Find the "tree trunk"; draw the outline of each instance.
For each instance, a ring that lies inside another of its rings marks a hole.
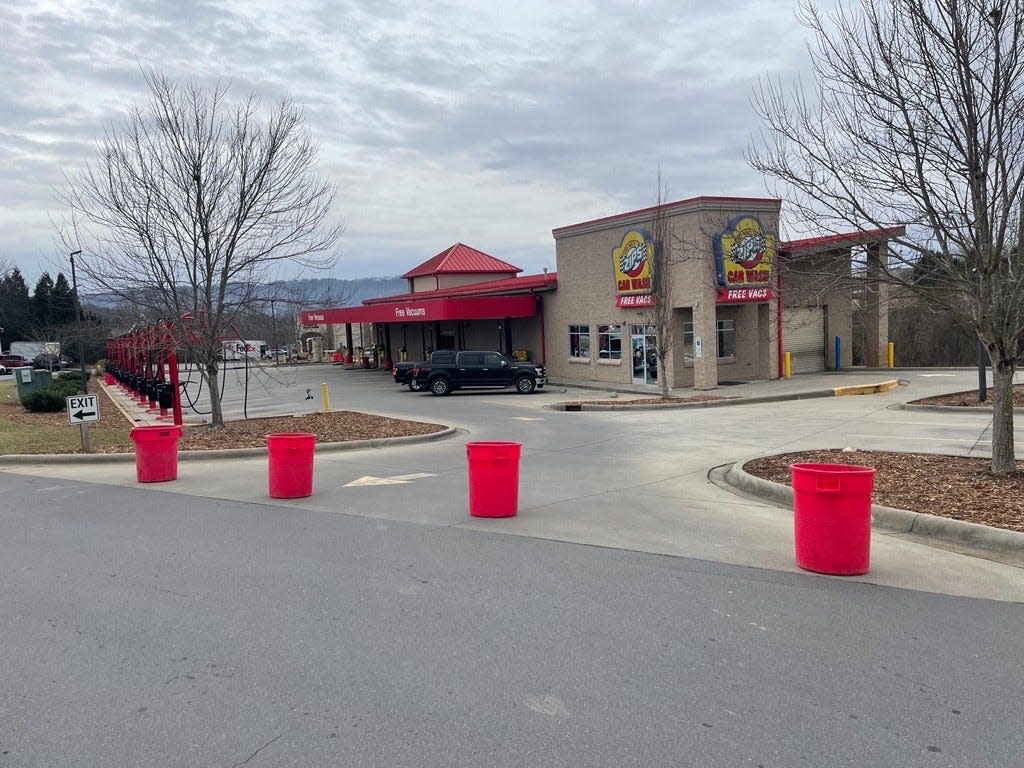
[[[993,381],[994,387],[992,433],[992,470],[994,474],[1003,475],[1015,473],[1017,469],[1015,460],[1014,445],[1013,402],[1013,380],[1015,372],[1015,364],[1009,360],[1001,360],[993,364]]]
[[[208,388],[211,410],[211,420],[210,424],[211,428],[218,429],[224,427],[224,422],[221,401],[220,383],[218,379],[218,372],[219,366],[217,361],[205,364],[205,376]]]

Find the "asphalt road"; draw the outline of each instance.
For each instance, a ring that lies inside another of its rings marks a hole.
[[[147,490],[5,475],[0,531],[0,648],[0,767],[81,766],[680,766],[1017,766],[1024,750],[1020,721],[1024,624],[1020,605],[879,587],[862,583],[455,528],[182,496]]]
[[[901,400],[970,385],[969,373],[941,379],[908,373],[909,386],[883,395],[684,411],[566,414],[542,406],[586,393],[416,395],[393,387],[379,373],[323,368],[280,372],[278,384],[252,390],[253,407],[280,414],[308,408],[303,391],[328,380],[334,406],[449,423],[463,431],[454,439],[411,446],[318,455],[315,494],[309,499],[271,502],[266,496],[266,459],[181,462],[177,482],[139,487],[130,463],[8,465],[0,474],[0,766],[507,766],[1017,766],[1024,751],[1019,712],[1024,686],[1024,578],[1020,569],[881,534],[873,537],[871,573],[844,580],[799,572],[793,563],[791,521],[785,509],[735,496],[707,482],[708,468],[762,453],[844,445],[985,455],[988,416],[894,411]],[[495,522],[466,517],[466,440],[523,441],[519,517]],[[242,402],[237,388],[228,388],[228,410]],[[418,477],[408,483],[376,484],[397,475]]]

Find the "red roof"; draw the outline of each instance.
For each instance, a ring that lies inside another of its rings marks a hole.
[[[520,268],[491,256],[483,252],[460,243],[456,243],[450,247],[403,275],[402,278],[411,278],[444,274],[487,273],[517,274],[523,270]]]
[[[364,305],[395,302],[472,295],[510,294],[520,291],[532,291],[540,289],[553,289],[557,283],[557,273],[544,273],[482,282],[430,291],[424,291],[371,298],[363,301]]]
[[[834,247],[847,247],[901,236],[905,234],[905,226],[894,227],[837,234],[780,243],[779,250],[790,253],[800,251],[819,251]]]

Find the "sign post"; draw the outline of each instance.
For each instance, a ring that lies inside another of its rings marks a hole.
[[[66,397],[66,405],[68,414],[69,424],[80,424],[82,447],[84,453],[90,452],[88,432],[88,423],[99,421],[99,409],[96,395],[74,395]]]

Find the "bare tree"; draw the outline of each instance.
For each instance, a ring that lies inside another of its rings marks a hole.
[[[752,166],[779,181],[798,217],[822,227],[868,230],[906,225],[906,234],[890,244],[889,254],[876,254],[867,276],[881,285],[900,286],[947,310],[984,343],[993,368],[994,392],[992,470],[1000,475],[1015,472],[1013,425],[1013,377],[1020,362],[1024,335],[1024,9],[1024,0],[861,0],[859,7],[827,16],[808,2],[801,7],[800,20],[814,35],[811,52],[816,81],[814,90],[785,93],[781,85],[762,83],[754,97],[765,126],[762,138],[747,154]]]
[[[651,261],[654,304],[642,313],[643,321],[654,328],[657,340],[655,351],[661,394],[663,398],[669,397],[669,379],[666,368],[668,355],[673,343],[674,313],[670,267],[673,262],[675,238],[664,207],[668,193],[658,169],[656,203],[650,224],[650,236],[654,251],[647,256]]]
[[[232,324],[257,297],[261,286],[276,276],[275,269],[288,265],[328,268],[336,262],[335,248],[342,230],[328,221],[336,189],[315,174],[317,147],[305,126],[302,112],[287,97],[265,111],[255,93],[235,105],[228,102],[224,84],[207,89],[194,84],[179,86],[157,72],[147,72],[148,102],[132,108],[123,123],[107,130],[95,157],[68,185],[61,198],[72,211],[71,224],[61,232],[65,242],[83,250],[82,272],[96,286],[135,304],[144,318],[172,320],[182,329],[180,343],[199,365],[210,396],[211,426],[223,426],[218,377],[222,337],[233,337]]]

